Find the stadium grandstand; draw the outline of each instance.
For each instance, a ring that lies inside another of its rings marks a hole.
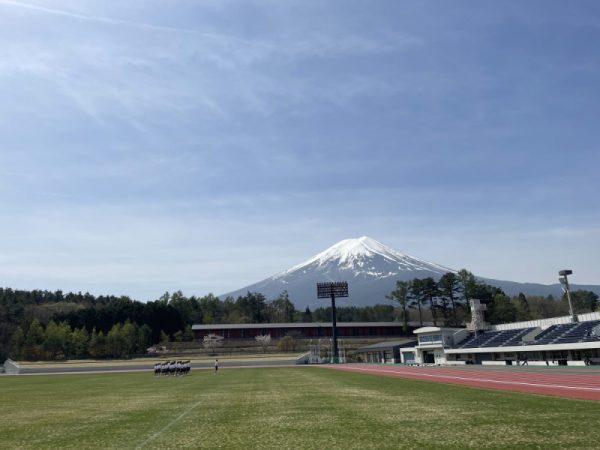
[[[600,312],[520,322],[492,325],[487,324],[484,319],[485,305],[481,305],[478,300],[471,300],[471,322],[464,328],[431,325],[423,326],[413,322],[409,322],[409,335],[405,335],[401,322],[342,322],[337,324],[339,338],[369,338],[378,337],[388,339],[387,341],[359,348],[357,352],[364,361],[391,363],[453,365],[473,364],[490,365],[577,365],[600,364]],[[228,339],[252,339],[256,336],[268,334],[277,339],[290,334],[307,339],[325,337],[331,337],[331,323],[318,323],[234,324],[193,325],[192,329],[196,340],[213,333]]]
[[[332,322],[316,322],[314,323],[289,323],[235,324],[200,324],[191,326],[195,340],[199,340],[209,334],[216,334],[228,339],[252,339],[257,336],[267,334],[276,339],[292,334],[296,335],[301,338],[307,338],[330,337],[332,333]],[[394,337],[405,336],[402,323],[398,322],[337,322],[338,336],[351,338],[386,337]],[[421,325],[414,322],[409,322],[408,327],[409,334]]]
[[[500,365],[587,365],[600,363],[600,312],[497,325],[468,326],[467,328],[454,328],[430,326],[418,328],[414,332],[418,339],[418,344],[412,349],[403,348],[402,356],[407,352],[413,352],[405,361],[403,356],[399,362],[407,362],[411,360],[418,364],[460,365],[465,364]]]

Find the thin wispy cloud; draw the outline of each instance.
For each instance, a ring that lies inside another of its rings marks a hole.
[[[10,6],[37,12],[79,20],[111,25],[120,25],[147,30],[191,34],[200,34],[195,30],[150,24],[99,16],[88,15],[60,9],[51,8],[23,2],[7,0],[0,0],[0,5]]]
[[[161,32],[172,33],[195,36],[219,42],[225,41],[244,45],[262,47],[269,49],[275,48],[267,43],[259,41],[252,41],[229,35],[206,32],[194,29],[168,26],[127,20],[95,15],[89,15],[66,10],[46,7],[24,2],[9,0],[0,0],[0,5],[4,5],[67,18],[115,26],[123,26],[131,28],[153,32]]]

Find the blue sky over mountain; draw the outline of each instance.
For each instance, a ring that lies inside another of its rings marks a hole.
[[[600,6],[596,1],[562,2],[255,1],[0,1],[0,284],[11,287],[74,290],[130,295],[143,300],[155,299],[165,290],[199,294],[228,292],[286,269],[342,239],[367,235],[399,250],[453,268],[465,267],[482,276],[519,281],[554,283],[558,268],[573,268],[575,282],[600,284],[597,260],[600,247],[599,116],[600,63],[596,53],[600,36]]]

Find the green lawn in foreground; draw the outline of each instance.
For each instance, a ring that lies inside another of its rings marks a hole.
[[[0,377],[0,448],[261,448],[354,449],[383,448],[597,448],[600,444],[600,403],[495,391],[364,374],[350,373],[315,367],[292,368],[225,369],[215,375],[210,371],[196,371],[186,378],[155,378],[151,373],[141,373]]]

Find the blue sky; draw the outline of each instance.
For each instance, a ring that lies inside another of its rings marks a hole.
[[[600,246],[600,147],[600,4],[596,2],[511,1],[234,1],[14,1],[0,0],[0,285],[26,289],[58,289],[130,296],[152,301],[165,291],[183,290],[187,294],[223,293],[250,284],[294,265],[342,239],[367,235],[406,253],[453,268],[467,268],[489,278],[555,283],[558,269],[573,268],[572,282],[600,284],[598,261]]]

